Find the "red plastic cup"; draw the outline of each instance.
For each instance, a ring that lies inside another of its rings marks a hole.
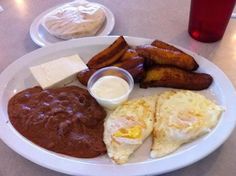
[[[235,5],[236,0],[191,0],[191,6],[188,31],[191,36],[192,37],[197,40],[203,42],[214,42],[219,40],[222,38],[230,18]]]

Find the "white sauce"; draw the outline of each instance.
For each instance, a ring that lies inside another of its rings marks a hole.
[[[115,76],[105,76],[98,79],[91,88],[91,90],[92,94],[99,98],[106,99],[115,99],[121,97],[126,94],[129,90],[129,84],[123,79],[119,77]]]

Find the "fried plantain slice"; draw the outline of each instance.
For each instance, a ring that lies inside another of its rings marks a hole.
[[[105,49],[94,56],[93,56],[87,64],[87,66],[91,69],[97,69],[105,67],[110,65],[118,61],[123,54],[125,53],[129,46],[128,45],[123,36],[121,36],[113,42],[108,48],[105,48]]]
[[[144,58],[138,56],[136,57],[130,58],[130,59],[119,62],[115,64],[112,65],[118,67],[119,67],[124,69],[128,71],[132,76],[133,77],[135,82],[138,82],[143,78],[144,74],[144,67],[143,69]],[[89,78],[99,69],[87,69],[82,71],[77,74],[77,78],[81,84],[87,86],[87,85]]]
[[[133,68],[130,68],[126,70],[131,74],[134,79],[135,84],[136,83],[138,83],[144,78],[145,74],[144,65],[145,64],[141,63],[140,64]]]
[[[125,69],[132,68],[136,66],[141,63],[144,63],[144,58],[139,56],[134,56],[136,57],[133,57],[129,59],[118,62],[112,65],[114,66],[121,67]]]
[[[126,60],[131,59],[138,56],[138,53],[133,49],[130,48],[127,50],[126,51],[122,57],[121,57],[120,61],[122,61]]]
[[[145,72],[144,74],[144,58],[139,56],[136,56],[129,59],[125,60],[124,60],[113,65],[114,66],[116,66],[122,68],[126,70],[131,74],[134,79],[135,82],[139,82],[144,76]]]
[[[145,78],[141,81],[140,86],[141,88],[154,87],[167,87],[183,89],[196,90],[200,90],[208,88],[211,84],[213,80],[213,78],[208,74],[191,72],[179,69],[180,68],[170,67],[162,67],[156,66],[147,70]]]
[[[177,48],[162,41],[158,40],[154,40],[151,44],[153,46],[160,48],[169,50],[178,52],[185,53],[183,51]]]
[[[89,79],[93,74],[94,73],[98,70],[96,69],[88,69],[81,71],[77,74],[77,78],[81,84],[84,84],[82,85],[87,86],[88,81]]]
[[[198,65],[192,56],[189,55],[181,52],[165,49],[160,48],[150,45],[143,45],[137,47],[136,50],[139,55],[147,59],[148,61],[149,59],[151,60],[156,64],[171,66],[173,66],[186,70],[193,71],[191,70],[196,70],[198,67]]]

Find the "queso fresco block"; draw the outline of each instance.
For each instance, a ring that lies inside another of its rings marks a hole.
[[[73,81],[74,80],[77,73],[85,69],[88,69],[86,65],[78,55],[71,55],[73,56],[64,57],[45,63],[36,66],[30,67],[30,70],[34,77],[43,89],[48,88],[55,87],[59,87],[69,83]]]

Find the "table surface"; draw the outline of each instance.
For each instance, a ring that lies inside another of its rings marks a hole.
[[[209,44],[198,42],[192,39],[187,32],[187,28],[189,12],[190,0],[147,0],[127,0],[123,1],[117,0],[96,0],[106,6],[114,13],[116,21],[115,27],[111,35],[124,35],[151,38],[155,38],[178,45],[197,53],[207,58],[221,68],[236,87],[236,19],[231,19],[223,38],[221,41]],[[69,2],[65,0],[0,0],[0,5],[3,7],[4,11],[0,13],[0,72],[18,58],[29,52],[39,48],[31,39],[29,33],[30,26],[35,17],[47,9],[63,2]],[[222,176],[236,176],[236,149],[236,131],[234,131],[230,137],[221,147],[204,159],[194,164],[182,169],[169,173],[163,175],[167,176]],[[65,174],[52,171],[37,165],[25,159],[13,151],[0,140],[0,176],[61,176]]]

